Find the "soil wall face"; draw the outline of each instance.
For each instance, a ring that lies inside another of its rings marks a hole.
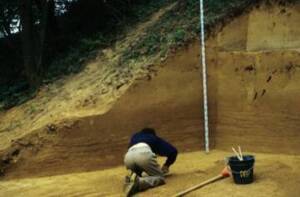
[[[278,7],[280,6],[267,7],[263,6],[254,10],[248,14],[234,20],[228,25],[217,35],[217,39],[210,42],[210,49],[211,53],[216,55],[210,57],[210,79],[208,83],[217,83],[216,92],[216,97],[210,98],[210,101],[215,103],[215,107],[217,112],[216,129],[213,131],[216,148],[220,148],[230,150],[230,146],[239,145],[243,146],[245,150],[281,153],[299,154],[300,142],[300,134],[299,130],[300,122],[300,49],[300,29],[298,24],[300,20],[300,5],[291,7]]]
[[[45,129],[38,131],[40,140],[38,141],[43,141],[42,145],[35,149],[35,142],[32,142],[33,136],[28,136],[20,143],[31,145],[20,149],[16,158],[10,159],[18,161],[11,164],[6,170],[5,174],[8,179],[12,178],[45,176],[101,169],[123,164],[123,157],[127,150],[130,137],[133,133],[140,130],[145,127],[152,127],[156,129],[157,134],[173,144],[178,148],[179,152],[192,151],[198,150],[203,148],[202,109],[202,104],[201,73],[199,69],[199,48],[198,43],[189,47],[181,53],[169,58],[162,66],[155,66],[151,68],[151,77],[150,75],[142,79],[138,79],[130,88],[119,100],[109,112],[103,115],[83,118],[70,124],[59,124],[57,130],[49,132]],[[16,152],[14,149],[10,152]]]
[[[260,8],[253,11],[249,16],[249,20],[247,38],[247,50],[254,51],[263,50],[278,49],[280,50],[285,49],[289,49],[300,48],[300,41],[299,37],[300,33],[300,24],[299,26],[300,18],[300,4],[287,7],[283,7],[277,6],[267,7],[263,6]]]
[[[212,80],[218,81],[217,90],[217,97],[213,98],[216,104],[217,117],[215,135],[214,139],[216,144],[216,148],[223,148],[229,150],[230,146],[241,145],[247,150],[279,153],[299,153],[300,143],[300,134],[299,130],[300,122],[300,104],[299,100],[300,96],[300,56],[299,52],[291,51],[275,51],[273,52],[257,52],[253,53],[235,52],[220,52],[217,56],[217,70]]]

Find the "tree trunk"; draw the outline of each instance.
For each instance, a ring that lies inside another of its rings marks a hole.
[[[48,0],[43,0],[41,4],[42,5],[40,11],[42,12],[41,23],[40,33],[39,52],[38,61],[39,73],[43,73],[44,71],[43,67],[45,66],[45,53],[47,46],[46,40],[48,29],[48,18],[49,4]]]
[[[23,59],[24,63],[25,73],[29,82],[32,87],[38,87],[40,84],[40,78],[38,73],[37,66],[35,58],[36,57],[35,50],[34,38],[32,9],[32,0],[22,0],[21,3],[20,11],[22,30],[21,34],[22,38]]]
[[[56,31],[56,27],[55,8],[55,4],[54,0],[35,0],[36,3],[38,8],[41,13],[41,17],[40,22],[41,20],[40,29],[40,38],[38,43],[39,47],[38,46],[39,50],[37,59],[37,63],[38,71],[41,76],[44,74],[45,67],[47,67],[48,60],[50,53],[49,55],[49,50],[51,42],[51,39],[52,33]]]

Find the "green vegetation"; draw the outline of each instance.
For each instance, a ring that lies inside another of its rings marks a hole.
[[[75,32],[74,34],[68,35],[70,38],[63,36],[62,40],[58,41],[59,52],[52,52],[57,55],[52,61],[52,63],[44,70],[44,74],[41,85],[51,83],[65,75],[67,75],[80,72],[87,61],[94,59],[98,55],[100,50],[113,45],[118,40],[124,38],[125,32],[139,22],[147,20],[148,17],[162,7],[174,1],[175,0],[158,0],[156,1],[146,1],[143,3],[132,4],[129,10],[121,16],[115,16],[119,19],[116,24],[111,21],[112,25],[107,26],[102,30],[95,31],[95,33],[81,33]],[[9,84],[0,84],[0,111],[9,109],[14,106],[19,105],[34,97],[36,93],[37,89],[29,85],[27,81],[23,79],[20,79]],[[67,43],[71,43],[69,49],[65,50],[61,50],[61,45],[66,45]],[[21,64],[19,59],[17,64]],[[4,58],[2,62],[6,62]],[[0,57],[1,60],[5,57]],[[19,69],[18,72],[22,72]]]
[[[145,1],[141,3],[132,4],[124,6],[127,10],[118,14],[119,11],[113,13],[112,19],[105,22],[103,26],[95,28],[94,25],[100,23],[96,20],[90,26],[86,26],[86,32],[76,32],[72,33],[72,30],[78,28],[76,25],[81,24],[92,18],[93,15],[84,16],[85,18],[81,19],[82,15],[78,16],[76,14],[81,13],[90,14],[83,12],[79,11],[74,8],[71,19],[67,25],[70,28],[65,35],[61,34],[56,39],[57,45],[47,51],[52,51],[54,58],[50,58],[50,63],[44,71],[42,85],[53,82],[64,75],[80,72],[87,61],[91,60],[98,56],[100,51],[105,48],[112,46],[117,40],[122,40],[128,30],[134,28],[136,24],[142,21],[146,21],[149,16],[161,8],[173,2],[177,2],[177,6],[161,17],[158,23],[152,25],[146,30],[147,34],[142,36],[123,53],[119,62],[119,66],[138,61],[145,58],[156,57],[165,58],[168,54],[186,46],[190,42],[199,36],[199,0],[156,0],[154,1]],[[267,0],[205,0],[205,19],[206,35],[209,35],[210,31],[215,25],[241,14],[248,8],[261,1],[270,2]],[[31,88],[24,78],[16,83],[0,85],[0,110],[5,110],[25,102],[35,96],[36,89]],[[292,0],[282,1],[278,0],[280,4],[300,2],[300,0]],[[14,55],[21,54],[20,50],[15,50]],[[66,19],[61,16],[56,16],[64,22]],[[85,3],[87,1],[70,1],[71,3],[76,2]],[[113,6],[119,5],[117,1],[109,1],[114,2]],[[21,62],[20,57],[17,57],[18,61],[16,65]],[[23,73],[19,68],[15,73]],[[20,43],[20,39],[16,39],[15,43]],[[2,50],[0,45],[0,52],[5,52],[5,48]],[[0,25],[6,21],[0,20]],[[4,62],[4,55],[0,60]],[[81,9],[81,3],[77,6]],[[5,66],[9,68],[14,66]],[[0,4],[0,7],[5,5]],[[67,45],[62,47],[60,45]]]
[[[32,88],[29,88],[28,83],[24,82],[20,82],[10,86],[0,86],[0,111],[9,109],[10,108],[14,106],[19,105],[34,97],[36,93],[36,90]]]
[[[125,32],[139,22],[146,20],[151,14],[155,12],[162,7],[174,1],[174,0],[158,0],[154,1],[147,1],[143,4],[133,5],[129,12],[131,13],[123,18],[120,22],[107,33],[98,32],[88,36],[81,39],[68,50],[65,54],[58,56],[52,64],[51,64],[44,82],[47,83],[51,82],[55,80],[63,75],[67,75],[71,73],[76,73],[80,71],[88,60],[94,59],[98,55],[100,50],[110,46],[114,44],[118,40],[124,38]]]
[[[189,43],[189,41],[193,40],[199,35],[200,27],[200,10],[199,0],[180,0],[175,8],[162,17],[158,24],[155,24],[147,30],[148,34],[144,37],[134,44],[133,48],[125,52],[122,59],[122,64],[138,60],[144,56],[154,56],[158,55],[161,57],[165,57],[168,53],[184,46]],[[204,7],[206,36],[211,33],[211,29],[218,24],[243,13],[248,8],[264,0],[225,0],[227,1],[219,0],[206,0],[204,3]],[[280,3],[292,3],[299,2],[299,0],[291,0],[287,1],[277,1]]]
[[[187,0],[185,1],[178,1],[176,8],[170,11],[165,15],[162,18],[159,22],[159,24],[155,24],[147,30],[148,34],[139,41],[134,44],[133,48],[125,52],[122,59],[122,64],[137,60],[145,56],[154,56],[158,55],[161,57],[165,57],[170,51],[173,52],[177,49],[183,47],[198,36],[199,36],[199,20],[200,22],[199,13],[199,0]],[[223,19],[227,16],[235,15],[240,13],[251,4],[252,0],[229,0],[225,1],[219,0],[206,0],[204,5],[205,9],[205,27],[208,29]]]

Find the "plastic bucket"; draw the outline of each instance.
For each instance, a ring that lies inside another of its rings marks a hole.
[[[241,161],[235,156],[229,157],[228,162],[229,165],[231,169],[233,178],[235,183],[238,184],[248,184],[253,182],[254,164],[255,160],[254,156],[250,155],[245,155],[244,157],[243,155],[243,160]]]

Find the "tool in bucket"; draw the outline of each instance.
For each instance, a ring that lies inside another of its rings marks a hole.
[[[232,147],[233,152],[236,154],[237,158],[241,161],[243,161],[243,157],[242,153],[241,148],[239,145],[238,148],[239,152],[238,153],[234,147]]]

